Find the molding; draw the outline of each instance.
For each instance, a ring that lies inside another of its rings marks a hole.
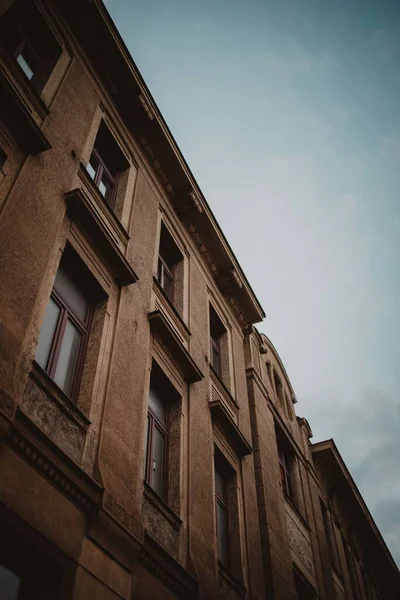
[[[17,413],[17,417],[12,427],[7,431],[4,440],[8,445],[60,492],[85,513],[90,515],[95,512],[101,501],[103,488],[88,475],[50,440],[26,417],[21,413]]]
[[[33,360],[31,370],[29,374],[31,378],[39,387],[45,391],[46,395],[50,397],[70,419],[76,423],[80,429],[87,431],[91,421],[78,407],[76,403],[71,400],[46,372],[38,364],[35,360]]]
[[[157,278],[158,277],[153,276],[153,288],[155,288],[155,293],[158,293],[157,300],[160,295],[162,299],[166,304],[169,310],[173,313],[173,317],[178,321],[179,326],[184,332],[186,336],[187,340],[189,340],[191,333],[188,327],[176,308],[161,286]]]
[[[201,380],[204,376],[194,360],[185,348],[179,338],[166,318],[159,309],[148,313],[148,318],[152,332],[156,335],[160,342],[168,348],[171,354],[181,369],[186,381],[193,383]]]
[[[15,134],[24,150],[29,153],[35,155],[50,149],[51,144],[38,125],[32,115],[32,111],[15,83],[1,65],[0,72],[0,94],[1,98],[0,105],[0,111],[8,123],[12,124],[10,127]]]
[[[83,230],[93,244],[94,248],[100,252],[115,279],[119,285],[124,286],[134,283],[139,279],[131,266],[116,244],[89,200],[82,189],[78,188],[69,192],[64,196],[67,204],[67,213],[73,221],[77,223]]]
[[[184,600],[193,600],[198,597],[198,581],[179,563],[170,555],[146,532],[143,546],[138,561],[142,566],[166,586]]]
[[[101,209],[106,213],[107,219],[110,219],[112,228],[113,226],[116,230],[115,235],[119,238],[122,244],[126,246],[130,238],[129,234],[126,230],[113,210],[99,191],[93,180],[90,176],[83,162],[79,162],[79,174],[84,184],[88,187],[90,192],[96,198],[96,202],[101,205]]]
[[[144,482],[144,490],[143,495],[148,501],[153,506],[170,522],[173,527],[179,531],[183,521],[180,518],[170,507],[167,502],[162,499],[151,487],[147,482]]]
[[[223,578],[234,590],[238,593],[239,597],[244,598],[246,597],[246,588],[240,580],[233,574],[229,568],[224,565],[221,561],[218,561],[218,571],[219,577]]]
[[[252,453],[253,449],[231,417],[224,405],[220,400],[218,400],[209,402],[209,406],[213,420],[214,420],[218,423],[237,454],[241,457]]]

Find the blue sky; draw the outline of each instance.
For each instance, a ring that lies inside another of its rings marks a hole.
[[[400,320],[398,306],[400,295],[400,76],[400,6],[396,1],[256,0],[205,1],[179,0],[107,0],[106,5],[268,316],[260,328],[270,337],[284,361],[298,399],[297,414],[309,418],[316,441],[333,436],[395,558],[400,562],[400,471],[398,462],[400,421]]]

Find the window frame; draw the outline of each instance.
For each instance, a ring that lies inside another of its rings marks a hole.
[[[89,175],[103,199],[112,210],[115,206],[116,195],[119,177],[120,172],[117,172],[115,176],[112,175],[109,169],[106,164],[106,162],[101,156],[94,144],[86,169]],[[111,195],[109,200],[103,194],[100,189],[100,185],[104,172],[110,181],[112,186],[112,190]],[[91,161],[93,156],[94,156],[98,163],[98,167],[95,171],[95,175],[96,176],[92,177],[88,170],[88,166],[91,165]]]
[[[229,529],[230,525],[229,514],[229,508],[227,494],[227,488],[226,475],[217,464],[214,463],[214,470],[215,490],[214,494],[215,500],[215,510],[216,514],[215,518],[216,520],[215,524],[216,528],[217,546],[218,559],[225,567],[230,568],[231,563],[230,550],[230,536]],[[220,540],[218,533],[219,533],[218,506],[220,506],[223,512],[224,520],[225,540],[223,541],[224,549],[226,556],[226,561],[221,557],[219,549]],[[216,476],[217,472],[222,479],[224,496],[221,496],[217,489],[216,480]]]
[[[280,477],[282,489],[286,497],[294,504],[293,489],[291,478],[291,474],[289,469],[287,465],[287,458],[282,448],[278,448],[278,452],[280,472]]]
[[[170,422],[169,407],[167,402],[162,398],[166,415],[165,424],[160,421],[160,420],[148,405],[147,418],[147,433],[146,448],[145,471],[145,481],[151,488],[154,492],[166,502],[168,501],[168,472],[169,440]],[[154,446],[153,441],[154,431],[155,427],[163,435],[164,441],[164,455],[162,465],[162,493],[160,494],[153,486],[152,481],[154,454]],[[150,394],[151,386],[149,392]]]
[[[56,289],[53,283],[53,286],[46,309],[47,310],[50,300],[54,301],[60,311],[50,345],[49,352],[45,367],[37,363],[47,374],[62,392],[66,396],[76,404],[81,382],[93,315],[94,307],[87,296],[87,294],[84,294],[88,305],[86,318],[84,322],[74,313],[67,302]],[[70,320],[82,336],[79,346],[73,376],[71,391],[69,394],[56,383],[55,378],[58,362],[68,320]],[[59,267],[69,274],[67,269],[61,263]],[[46,311],[42,323],[43,326]]]
[[[6,53],[29,85],[39,94],[40,94],[47,83],[62,53],[62,46],[55,32],[42,12],[35,2],[31,2],[28,12],[31,19],[28,30],[26,23],[21,17],[20,11],[27,6],[23,7],[23,3],[16,0],[1,16],[0,19],[6,19],[14,30],[18,39],[15,40],[15,45],[8,47],[4,47]],[[31,31],[30,27],[37,27],[46,29],[40,32],[46,38],[46,42],[51,45],[51,53],[42,56],[36,40],[31,39],[29,33]],[[29,77],[23,67],[18,61],[20,54],[32,72],[32,77]],[[27,49],[33,57],[36,66],[33,70],[31,63],[26,60],[24,56],[24,49]],[[19,3],[20,10],[14,10]]]
[[[210,362],[212,367],[219,377],[222,377],[221,350],[220,347],[220,338],[215,339],[210,332]]]
[[[158,258],[157,271],[157,280],[161,287],[172,304],[174,304],[175,288],[175,280],[173,272],[173,266],[170,268],[165,260],[159,252]],[[169,291],[168,292],[164,285],[165,279],[165,273],[170,281]]]

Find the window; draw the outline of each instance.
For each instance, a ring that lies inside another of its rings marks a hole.
[[[305,520],[306,516],[303,493],[299,467],[295,451],[292,445],[282,429],[275,423],[276,438],[279,464],[280,483],[285,496],[297,510]]]
[[[168,493],[168,468],[170,411],[171,403],[175,400],[177,395],[171,384],[160,368],[157,363],[153,362],[150,384],[148,403],[148,412],[146,442],[146,457],[145,480],[162,499],[167,500]]]
[[[227,569],[233,574],[238,581],[243,582],[243,566],[241,560],[241,553],[240,549],[241,539],[241,526],[239,518],[239,493],[237,476],[237,472],[239,468],[239,459],[236,457],[232,463],[232,456],[228,459],[218,446],[215,444],[214,465],[214,484],[215,520],[216,543],[217,557],[219,562],[219,566],[222,570]]]
[[[7,511],[2,514],[0,524],[0,599],[5,600],[37,600],[60,599],[62,590],[68,588],[73,570],[68,560],[61,556],[61,552],[38,534],[22,523]]]
[[[329,553],[330,561],[333,567],[338,571],[340,571],[340,568],[334,530],[330,512],[323,502],[321,500],[321,507],[324,529],[326,539]]]
[[[97,134],[93,150],[86,168],[89,175],[93,180],[100,193],[104,198],[109,206],[113,208],[115,204],[117,187],[120,173],[128,168],[128,163],[120,148],[103,121],[102,121]]]
[[[223,344],[226,339],[226,330],[222,322],[214,309],[210,304],[210,362],[215,372],[221,377],[223,377],[223,364],[226,360],[224,362],[224,349]]]
[[[285,408],[284,392],[281,380],[277,374],[275,370],[273,372],[276,394],[280,403],[282,409],[284,410]]]
[[[19,69],[38,91],[42,90],[50,75],[62,51],[60,46],[41,13],[34,2],[26,0],[16,0],[0,19],[0,42],[7,53],[15,62]]]
[[[299,600],[315,600],[317,597],[316,593],[313,587],[296,568],[294,571],[294,578],[296,593],[296,598]]]
[[[77,397],[91,320],[92,308],[84,292],[76,279],[76,270],[72,268],[68,258],[71,254],[66,250],[56,276],[53,288],[42,325],[35,357],[36,362],[41,366],[64,392],[68,396],[75,401]]]
[[[229,563],[229,541],[228,537],[229,521],[228,509],[227,488],[226,475],[223,474],[220,467],[215,463],[215,499],[216,521],[216,526],[218,549],[218,557],[221,562],[227,566]]]
[[[279,451],[279,457],[280,475],[282,488],[286,496],[292,499],[293,498],[293,494],[291,478],[290,467],[290,460],[287,454],[281,449]]]
[[[5,151],[0,147],[0,169],[2,169],[5,164],[7,160],[7,155]]]
[[[183,287],[183,274],[182,270],[183,256],[164,223],[162,223],[161,228],[159,251],[157,270],[157,279],[160,285],[169,299],[176,307],[180,313],[183,306],[183,298],[181,299]]]
[[[354,558],[350,546],[344,537],[342,535],[342,539],[345,557],[348,572],[349,576],[354,599],[357,600],[359,599],[359,593],[357,581],[357,577],[355,569]]]

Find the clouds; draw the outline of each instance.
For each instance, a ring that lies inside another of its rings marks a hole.
[[[273,52],[269,51],[265,52],[265,57],[267,69],[281,76],[306,78],[310,79],[331,73],[339,67],[339,60],[335,50],[331,47],[325,47],[317,52],[311,52],[295,38],[288,38],[280,41],[282,48],[280,52]]]

